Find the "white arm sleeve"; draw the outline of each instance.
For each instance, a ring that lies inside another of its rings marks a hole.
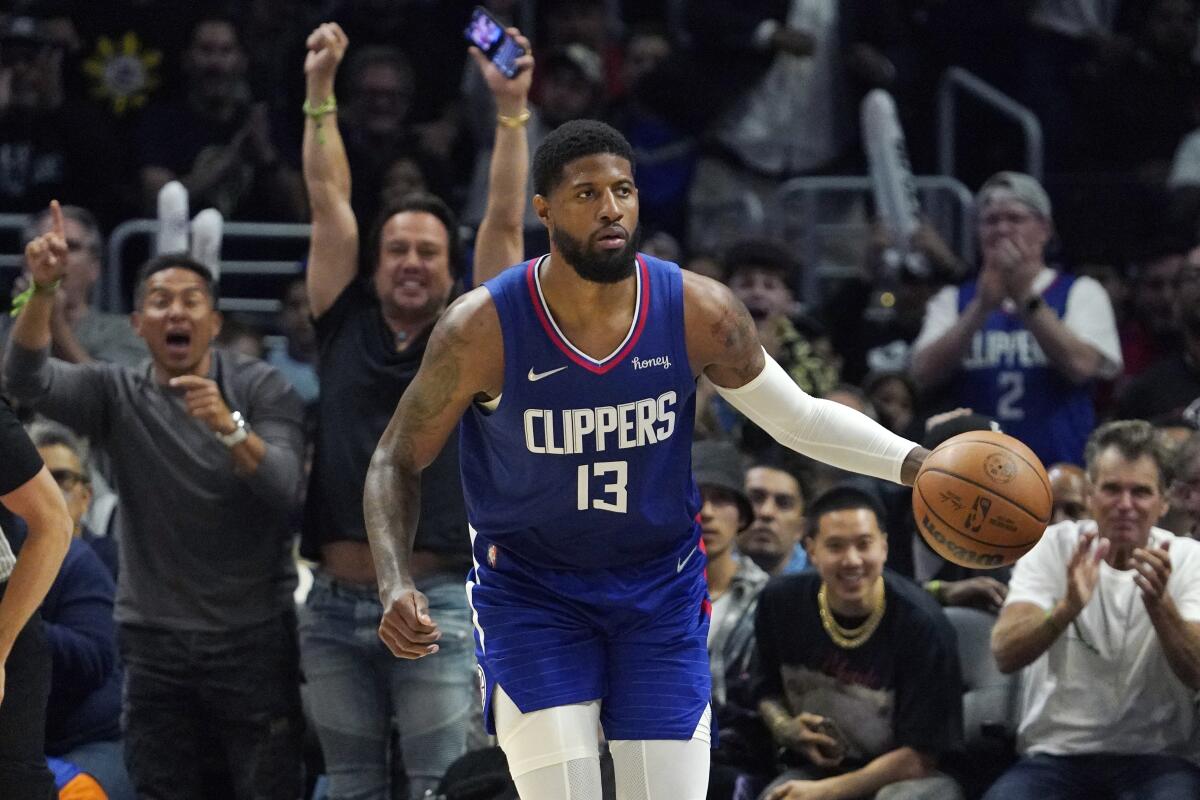
[[[907,455],[918,445],[894,434],[866,416],[836,402],[815,398],[801,390],[777,362],[764,351],[765,365],[761,373],[744,386],[734,389],[716,386],[717,392],[739,411],[782,444],[802,454],[839,468],[899,483],[902,465]]]

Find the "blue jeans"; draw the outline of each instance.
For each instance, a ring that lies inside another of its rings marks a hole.
[[[207,800],[210,796],[241,800],[293,800],[302,793],[302,741],[303,717],[300,703],[295,620],[291,612],[259,625],[223,632],[187,632],[122,624],[118,638],[126,673],[123,714],[126,764],[141,800]]]
[[[414,661],[394,658],[377,636],[382,610],[375,588],[338,582],[318,572],[301,615],[301,658],[306,681],[305,693],[325,759],[330,800],[398,800],[405,797],[394,781],[391,745],[393,726],[398,731],[403,769],[409,784],[408,797],[416,799],[432,793],[449,765],[464,753],[477,684],[470,613],[466,600],[464,575],[438,574],[416,583],[429,600],[429,613],[442,632],[438,653]]]
[[[1022,759],[1002,775],[986,793],[984,800],[1072,800],[1077,797],[1092,800],[1180,800],[1184,798],[1200,798],[1200,768],[1181,757],[1151,754],[1143,755],[1094,754],[1073,756],[1059,756],[1036,754]]]

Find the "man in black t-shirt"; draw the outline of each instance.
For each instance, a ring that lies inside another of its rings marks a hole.
[[[756,624],[760,674],[755,693],[760,713],[789,767],[762,795],[762,800],[790,800],[883,797],[893,800],[957,800],[963,796],[955,780],[936,771],[938,756],[958,747],[962,738],[961,680],[953,631],[929,593],[904,578],[883,570],[889,545],[879,523],[884,514],[874,498],[853,486],[837,486],[818,498],[810,508],[805,542],[813,570],[772,580],[761,594]]]
[[[363,516],[363,487],[372,456],[398,402],[419,370],[432,327],[445,309],[462,274],[463,261],[454,215],[439,198],[421,193],[403,198],[381,210],[366,242],[370,279],[359,280],[359,227],[351,206],[349,165],[334,110],[333,83],[348,42],[340,26],[328,22],[309,36],[306,66],[307,97],[303,165],[312,212],[312,238],[306,283],[317,337],[320,391],[314,461],[306,504],[301,553],[319,563],[303,614],[301,649],[310,706],[334,796],[381,796],[392,781],[391,728],[396,725],[411,798],[433,792],[449,764],[464,752],[478,716],[471,711],[478,699],[471,619],[464,583],[472,562],[456,437],[425,470],[420,498],[420,523],[411,559],[415,585],[442,629],[436,656],[423,660],[396,660],[375,635],[384,612]],[[525,56],[516,79],[492,75],[488,84],[503,87],[497,101],[500,112],[520,121],[533,60]],[[476,245],[493,263],[515,263],[510,238],[520,242],[520,213],[512,226],[494,225],[492,235],[482,225]],[[522,173],[517,180],[501,181],[516,196],[526,184]],[[491,272],[476,259],[476,277],[486,279]],[[496,248],[497,234],[509,245]],[[517,130],[500,125],[503,136]]]
[[[52,584],[70,544],[72,525],[62,494],[7,403],[0,400],[0,527],[12,524],[11,512],[23,518],[28,528],[27,539],[18,562],[0,530],[0,796],[6,800],[47,800],[56,796],[52,777],[47,769],[43,753],[46,705],[50,684],[49,654],[36,610]]]

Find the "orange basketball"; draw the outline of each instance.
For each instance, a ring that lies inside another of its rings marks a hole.
[[[1053,496],[1045,469],[1035,454],[1017,439],[994,431],[970,431],[950,438],[933,450],[917,474],[911,498],[916,524],[927,544],[946,560],[969,568],[989,569],[1011,564],[1038,542],[1051,517]]]

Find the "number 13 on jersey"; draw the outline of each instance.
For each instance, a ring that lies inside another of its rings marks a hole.
[[[584,511],[590,508],[619,513],[627,513],[627,497],[628,469],[626,461],[612,461],[581,464],[577,471],[577,510]]]

